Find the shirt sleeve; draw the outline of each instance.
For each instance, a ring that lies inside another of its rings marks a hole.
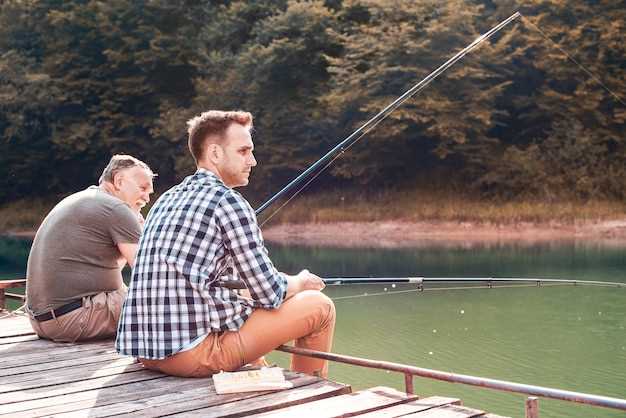
[[[124,204],[118,204],[112,210],[109,219],[109,232],[115,245],[122,243],[138,243],[141,233],[141,226],[137,216],[129,207]]]
[[[233,258],[234,268],[238,277],[245,281],[256,307],[272,309],[280,306],[286,295],[287,283],[286,277],[275,268],[269,257],[263,242],[261,232],[258,226],[255,213],[246,200],[234,191],[229,191],[221,200],[216,210],[216,218],[222,234],[224,244]]]

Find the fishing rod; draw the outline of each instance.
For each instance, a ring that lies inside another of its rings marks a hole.
[[[544,284],[561,284],[584,285],[611,286],[626,288],[626,283],[614,282],[565,279],[533,278],[507,277],[503,278],[485,277],[382,277],[378,277],[374,278],[366,277],[345,278],[341,277],[323,279],[326,285],[372,284],[397,283],[422,285],[426,283],[479,283],[483,282],[490,283],[505,283],[516,282],[531,283],[539,285]]]
[[[479,277],[433,277],[429,278],[425,277],[329,277],[322,279],[325,284],[330,286],[337,285],[390,284],[414,284],[423,288],[424,284],[431,283],[485,283],[491,288],[496,284],[522,283],[540,285],[544,284],[553,285],[559,284],[605,286],[622,288],[626,288],[626,283],[616,282],[564,279],[534,278],[527,278],[513,277],[509,278]],[[231,289],[242,289],[246,287],[244,280],[229,280],[220,282],[220,286]]]
[[[298,176],[281,189],[281,190],[272,196],[254,212],[259,215],[277,200],[287,193],[321,166],[328,162],[332,163],[333,156],[339,155],[354,144],[395,110],[410,98],[423,89],[432,81],[483,42],[488,39],[502,28],[522,15],[518,11],[498,24],[482,35],[478,37],[471,43],[429,74],[423,79],[408,90],[338,144]]]

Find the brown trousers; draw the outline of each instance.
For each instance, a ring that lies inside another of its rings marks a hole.
[[[284,343],[295,340],[295,346],[322,351],[330,351],[332,343],[336,315],[333,302],[321,292],[309,290],[301,292],[286,300],[279,308],[274,310],[256,309],[239,330],[210,334],[197,346],[190,350],[180,352],[160,360],[138,359],[147,367],[167,374],[186,377],[206,377],[221,371],[233,371],[248,363],[252,362]],[[291,370],[326,377],[328,372],[328,361],[302,356],[292,355]]]
[[[54,317],[47,321],[40,322],[31,317],[30,321],[34,331],[40,338],[61,342],[72,342],[89,340],[110,338],[115,336],[122,306],[128,290],[124,288],[111,292],[103,292],[92,296],[84,297],[82,307],[58,317]]]

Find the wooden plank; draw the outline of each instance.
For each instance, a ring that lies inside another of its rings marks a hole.
[[[0,369],[0,376],[6,376],[17,375],[25,373],[30,373],[38,371],[52,370],[76,366],[80,366],[120,360],[130,358],[128,357],[120,356],[117,352],[97,355],[86,357],[36,364],[30,364],[8,368]]]
[[[484,411],[457,405],[443,405],[445,406],[438,407],[421,412],[406,415],[403,417],[426,418],[463,418],[484,417],[485,412]]]
[[[351,392],[351,387],[345,385],[329,381],[320,381],[313,384],[258,396],[254,398],[221,404],[199,409],[172,415],[179,418],[188,417],[190,418],[200,416],[227,417],[232,418],[246,416],[256,413],[260,413],[314,401],[340,395],[346,394]]]
[[[101,340],[84,342],[66,343],[53,342],[48,340],[38,339],[39,340],[0,345],[0,362],[4,363],[12,361],[10,357],[33,355],[45,355],[43,354],[53,355],[57,353],[65,353],[81,351],[104,347],[114,349],[114,340]]]
[[[138,381],[156,379],[161,379],[164,375],[153,371],[145,370],[132,373],[97,378],[86,381],[68,383],[42,389],[40,388],[0,394],[0,405],[26,401],[29,400],[49,397],[95,389],[99,389],[107,387],[118,386]]]
[[[142,364],[126,364],[107,367],[106,363],[100,364],[98,368],[86,369],[63,369],[57,370],[55,374],[33,373],[35,376],[24,375],[12,376],[8,378],[4,378],[4,382],[0,383],[0,394],[15,391],[21,391],[29,389],[39,388],[67,383],[83,381],[100,377],[117,375],[145,370]],[[21,377],[21,379],[11,379],[11,378]]]
[[[35,354],[18,355],[0,358],[0,369],[10,368],[20,366],[32,364],[38,364],[89,357],[102,354],[106,354],[117,353],[112,347],[93,345],[95,346],[74,347],[63,350],[55,350],[47,355],[45,350],[43,350],[39,353]]]
[[[30,335],[34,334],[28,318],[22,315],[9,315],[11,316],[0,319],[0,338],[13,337],[15,336]]]
[[[21,325],[22,327],[27,326],[30,328],[30,322],[27,315],[23,313],[19,312],[13,312],[7,316],[0,319],[0,325],[4,328],[8,326],[15,327],[13,326]]]
[[[15,346],[8,350],[3,350],[0,345],[0,368],[13,367],[20,365],[36,362],[46,362],[59,361],[70,355],[75,358],[82,357],[86,354],[99,351],[116,352],[112,342],[102,343],[93,342],[87,343],[65,344],[62,345],[55,343],[46,342],[40,345],[38,344],[44,341],[38,340],[36,341],[22,343],[25,344],[35,344],[32,346],[27,346],[21,351],[19,345]]]
[[[2,324],[2,328],[0,331],[0,337],[10,337],[16,334],[35,334],[31,327],[29,322],[28,327],[25,326],[25,324],[13,322],[8,322],[10,323]],[[6,321],[6,317],[3,321]]]
[[[35,333],[27,335],[20,336],[8,337],[0,338],[0,347],[1,347],[6,344],[14,344],[12,343],[31,341],[39,340],[39,338]]]
[[[437,407],[451,404],[458,405],[462,404],[460,400],[455,398],[442,397],[438,396],[434,396],[411,401],[406,403],[393,406],[366,414],[359,415],[359,418],[393,418],[403,416],[409,414],[423,411]]]
[[[2,323],[2,327],[3,331],[27,331],[31,333],[34,333],[28,318],[11,313],[7,315],[9,316],[1,319]]]
[[[25,329],[22,327],[15,327],[11,326],[13,327],[9,327],[1,329],[0,330],[0,338],[8,338],[12,337],[21,336],[35,335],[34,331]]]
[[[45,398],[32,399],[0,406],[0,417],[7,418],[46,416],[79,410],[88,410],[95,406],[131,401],[142,398],[161,395],[176,392],[197,389],[198,385],[203,386],[202,379],[186,379],[170,376],[166,376],[160,379],[147,380],[129,383],[119,386],[115,386],[86,390],[69,394],[62,394]]]
[[[32,329],[31,330],[27,330],[20,328],[10,328],[4,329],[0,328],[0,341],[5,338],[19,337],[36,335]]]
[[[179,402],[184,409],[186,404],[192,405],[192,401],[203,402],[207,399],[219,397],[214,390],[211,378],[182,378],[166,376],[162,379],[128,384],[123,386],[83,392],[16,404],[7,405],[8,408],[18,404],[20,409],[15,408],[5,413],[12,418],[18,418],[48,416],[63,413],[64,416],[88,416],[92,418],[120,413],[126,415],[136,410],[141,416],[147,416],[142,412],[152,410],[154,415],[164,415],[164,406],[171,402]],[[291,372],[286,372],[286,378],[297,384],[298,374]],[[238,395],[224,395],[226,400],[236,399]],[[246,393],[250,397],[258,396],[258,393]],[[319,382],[320,378],[306,377]],[[0,414],[4,418],[4,409]]]
[[[19,348],[30,351],[35,348],[50,347],[60,347],[76,345],[78,343],[59,343],[44,339],[40,339],[36,334],[30,336],[16,337],[10,337],[1,339],[0,349],[0,353],[7,351],[12,351],[15,349]],[[12,339],[16,339],[17,340],[12,342]]]
[[[202,396],[194,396],[188,393],[178,395],[174,400],[170,396],[160,397],[154,400],[148,400],[151,404],[124,414],[125,417],[148,417],[185,412],[210,406],[219,405],[225,403],[251,399],[269,393],[277,393],[268,391],[258,392],[250,392],[234,393],[222,395],[217,394],[213,385],[213,379],[210,379]],[[285,377],[288,381],[292,382],[295,388],[312,384],[321,381],[321,378],[292,372],[286,372]]]
[[[294,417],[313,416],[317,418],[346,417],[367,413],[395,405],[408,402],[416,399],[417,397],[391,388],[383,387],[376,387],[357,392],[284,408],[264,413],[252,415],[252,416],[265,417],[277,416],[284,417]],[[315,411],[313,415],[310,412]]]
[[[232,402],[251,399],[268,393],[267,391],[259,392],[246,392],[230,394],[218,395],[215,391],[211,378],[202,392],[198,393],[187,392],[173,396],[169,394],[155,398],[140,400],[133,410],[128,410],[127,405],[117,405],[107,409],[107,413],[99,416],[109,416],[113,411],[116,414],[123,413],[125,417],[153,417],[196,410],[202,408]],[[285,373],[286,379],[293,383],[294,388],[316,383],[323,379],[316,377],[289,372]],[[92,418],[92,409],[88,417]]]
[[[25,336],[30,336],[35,334],[32,330],[28,331],[22,330],[10,330],[0,329],[0,338],[5,338]]]

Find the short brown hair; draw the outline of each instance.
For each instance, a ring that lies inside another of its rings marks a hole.
[[[196,164],[203,158],[203,150],[209,137],[213,137],[218,141],[222,138],[225,132],[231,124],[237,123],[251,129],[253,118],[251,113],[242,111],[229,111],[209,110],[187,121],[188,131],[188,146]]]
[[[107,182],[112,183],[115,175],[122,170],[138,166],[149,172],[152,177],[156,177],[148,165],[136,158],[129,155],[118,154],[113,156],[108,164],[103,171],[103,172],[99,179],[99,185],[106,181]]]

